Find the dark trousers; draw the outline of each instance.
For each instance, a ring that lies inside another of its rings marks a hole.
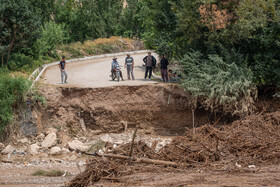
[[[152,74],[152,67],[150,67],[146,66],[145,76],[145,80],[146,79],[149,72],[149,80],[151,78]]]
[[[164,82],[168,82],[168,74],[167,69],[161,69],[161,73],[162,79]]]

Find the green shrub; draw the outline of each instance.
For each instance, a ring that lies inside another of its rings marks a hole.
[[[52,57],[56,57],[56,53],[55,50],[57,46],[67,40],[67,35],[65,30],[64,29],[64,25],[58,24],[52,21],[48,22],[42,27],[41,35],[39,39],[36,42],[34,46],[35,49],[33,50],[36,50],[38,55],[40,56],[43,55],[51,55]]]
[[[126,30],[123,34],[124,37],[131,38],[133,37],[133,31],[129,30],[127,32]]]
[[[13,77],[11,76],[7,73],[0,72],[0,109],[1,107],[0,114],[0,133],[4,130],[6,126],[13,118],[13,109],[18,107],[18,106],[24,102],[24,98],[30,87],[30,82],[26,79],[23,77],[19,76]]]
[[[105,53],[111,53],[115,51],[115,48],[110,44],[100,44],[96,46],[98,48],[102,51],[100,52],[104,54]]]
[[[187,90],[192,93],[194,97],[198,99],[203,106],[214,112],[219,112],[230,113],[233,115],[245,115],[253,112],[254,106],[254,100],[256,96],[256,87],[253,81],[253,73],[248,69],[244,67],[236,65],[235,62],[227,63],[219,55],[210,55],[205,58],[201,53],[196,51],[197,52],[190,52],[186,55],[184,57],[181,62],[181,66],[183,70],[183,75],[182,86]]]
[[[65,47],[66,52],[67,52],[72,55],[71,56],[72,58],[75,57],[73,58],[79,57],[83,57],[84,55],[79,48],[77,48],[74,46],[69,46]]]
[[[23,68],[24,70],[28,70],[32,65],[34,63],[34,59],[31,57],[24,54],[18,53],[14,53],[16,54],[12,54],[9,62],[8,63],[8,68],[12,71],[18,71],[22,69]]]

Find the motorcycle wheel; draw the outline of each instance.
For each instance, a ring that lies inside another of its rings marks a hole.
[[[112,74],[112,81],[116,80],[115,79],[115,76],[113,72]]]
[[[120,79],[120,75],[121,74],[117,73],[117,80],[119,83]]]

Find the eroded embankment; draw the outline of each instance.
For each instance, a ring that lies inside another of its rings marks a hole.
[[[100,131],[105,133],[112,132],[122,132],[126,126],[133,129],[137,124],[140,129],[144,130],[148,133],[153,133],[156,135],[179,135],[185,133],[185,127],[193,127],[192,113],[191,109],[185,104],[189,102],[190,96],[180,88],[170,85],[146,85],[144,86],[130,86],[103,88],[98,89],[82,88],[55,88],[51,87],[45,88],[41,91],[47,99],[48,103],[47,108],[40,111],[38,115],[40,120],[38,120],[38,129],[39,131],[47,127],[68,128],[70,133],[79,133],[84,123],[87,130]],[[195,115],[195,126],[203,125],[209,122],[209,117],[208,112],[201,110],[196,110]]]

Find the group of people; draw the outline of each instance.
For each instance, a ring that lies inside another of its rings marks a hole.
[[[152,52],[148,52],[148,55],[144,57],[143,61],[145,64],[145,73],[144,77],[146,81],[147,77],[150,81],[151,79],[153,69],[157,66],[156,65],[157,61],[155,57],[150,53]],[[125,62],[124,66],[127,70],[127,74],[128,80],[135,80],[134,71],[134,61],[133,56],[132,58],[128,53],[126,59],[125,57]],[[161,55],[160,63],[161,75],[162,79],[165,83],[169,81],[168,68],[169,63],[164,54]],[[64,57],[63,55],[62,60],[59,64],[60,72],[61,70],[61,80],[62,84],[68,84],[67,80],[68,76],[66,72],[66,66],[65,55]],[[112,74],[115,69],[115,68],[120,66],[118,60],[117,62],[117,57],[114,57],[111,66],[111,72]],[[124,80],[122,74],[121,70],[120,72],[120,76],[122,80]]]
[[[150,81],[151,79],[153,67],[154,69],[156,66],[157,61],[155,57],[150,53],[152,52],[148,52],[148,55],[144,57],[143,61],[145,64],[145,73],[144,78],[146,81],[147,77]],[[130,56],[130,54],[127,54],[127,56],[125,60],[125,64],[124,66],[127,70],[127,74],[128,80],[131,80],[130,76],[131,78],[132,76],[132,80],[135,80],[134,73],[134,61],[133,57]],[[168,82],[169,78],[168,77],[168,71],[167,71],[169,63],[164,54],[162,54],[160,61],[161,74],[163,82]],[[119,66],[119,62],[118,62],[116,57],[114,57],[112,63],[111,73],[112,72],[113,72],[115,68]],[[123,77],[121,72],[120,70],[120,74],[122,81],[123,79]]]

